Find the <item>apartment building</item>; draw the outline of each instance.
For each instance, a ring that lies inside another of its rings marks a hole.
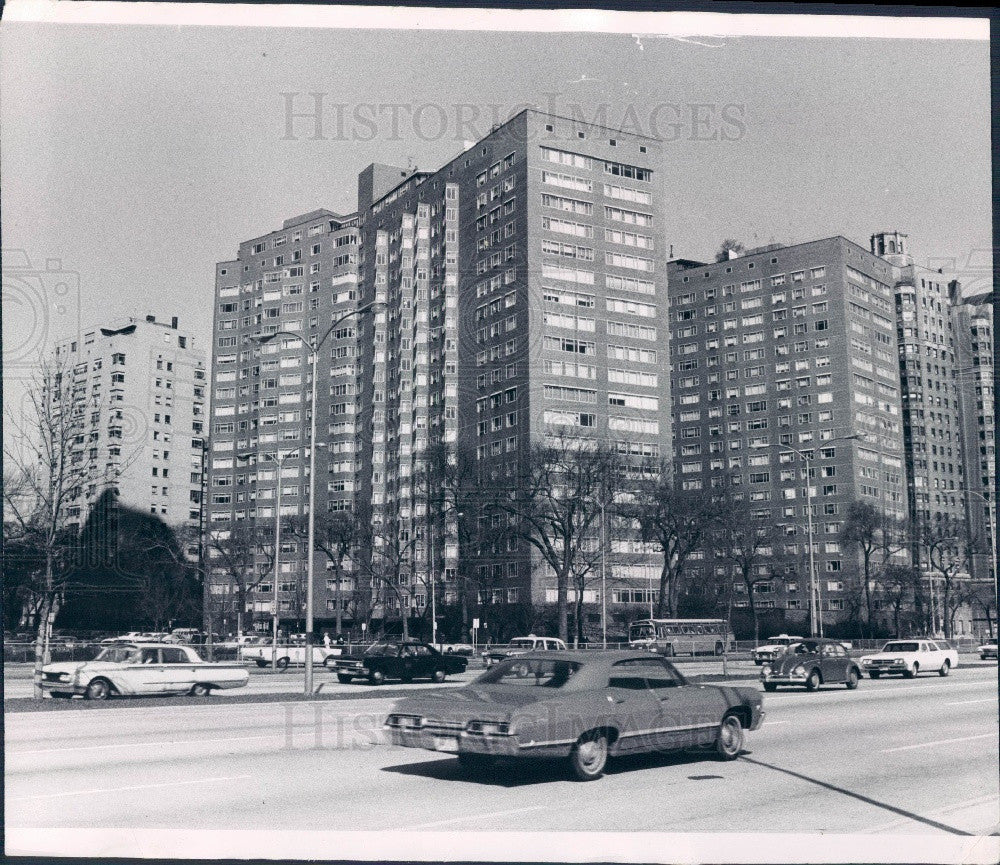
[[[671,386],[674,424],[674,472],[684,489],[708,489],[729,479],[764,518],[779,526],[787,540],[777,553],[778,567],[764,566],[773,577],[754,585],[756,608],[809,611],[808,508],[812,505],[813,547],[823,622],[833,622],[846,611],[850,558],[838,540],[850,503],[863,500],[900,519],[907,513],[899,368],[897,363],[891,265],[842,236],[787,246],[771,245],[711,263],[680,259],[669,262]],[[727,566],[704,558],[687,569],[692,580],[706,575],[708,567],[725,579]],[[737,607],[749,604],[743,583],[734,583]]]
[[[55,348],[54,372],[65,377],[75,433],[69,458],[80,470],[80,481],[66,507],[66,524],[78,527],[85,522],[95,501],[108,489],[114,489],[121,505],[156,516],[175,529],[196,529],[199,524],[207,404],[205,357],[189,334],[179,329],[177,317],[168,324],[146,315],[145,319],[126,318],[84,331],[82,338],[60,342]],[[197,555],[197,542],[191,536],[188,552]]]
[[[663,154],[660,141],[526,109],[435,172],[420,172],[373,164],[359,177],[360,249],[360,303],[385,302],[386,309],[364,319],[360,352],[358,501],[372,506],[373,560],[388,564],[404,583],[385,593],[373,585],[373,605],[387,619],[428,605],[432,573],[443,603],[456,603],[460,516],[451,507],[428,507],[428,462],[443,448],[467,453],[481,475],[500,485],[515,483],[532,444],[560,437],[585,447],[600,441],[632,457],[655,458],[670,453],[669,379],[665,374],[666,269],[662,238]],[[542,605],[555,602],[555,581],[524,542],[510,541],[477,567],[481,616],[489,619],[492,605]],[[615,562],[609,604],[645,602],[656,564],[641,550]],[[583,602],[597,604],[599,592],[587,589]]]
[[[246,610],[235,611],[232,566],[226,567],[228,541],[246,534],[233,532],[239,523],[256,528],[255,537],[272,538],[279,490],[284,524],[279,552],[279,615],[291,620],[302,619],[305,602],[307,544],[300,531],[308,515],[312,368],[312,351],[316,348],[317,392],[316,513],[320,528],[322,515],[353,509],[356,440],[355,411],[357,320],[350,318],[330,330],[341,316],[357,308],[358,216],[318,210],[285,220],[280,229],[240,243],[236,259],[216,265],[210,449],[208,461],[208,585],[217,606],[264,623],[273,614],[273,542],[260,544],[255,557],[257,571],[246,580],[251,589]],[[335,617],[338,592],[327,557],[315,556],[314,605],[317,621]],[[348,613],[354,588],[353,575],[347,574],[341,584],[338,601]]]
[[[973,557],[972,577],[979,580],[995,581],[994,566],[997,537],[995,504],[996,486],[994,357],[993,332],[994,297],[992,293],[963,297],[960,284],[952,282],[949,286],[953,327],[956,351],[956,381],[958,389],[960,432],[963,448],[964,505],[970,536],[983,546],[980,553]]]

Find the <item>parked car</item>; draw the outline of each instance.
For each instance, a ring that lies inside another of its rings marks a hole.
[[[445,654],[456,654],[468,657],[473,657],[475,650],[471,644],[463,643],[434,643],[433,645]]]
[[[781,634],[776,636],[768,638],[764,645],[755,647],[751,652],[751,658],[756,665],[760,666],[767,662],[771,662],[789,645],[800,641],[805,638],[798,636],[792,636],[785,634]]]
[[[262,637],[250,644],[241,646],[241,656],[244,661],[252,661],[262,668],[274,665],[275,651],[271,639]],[[304,666],[306,657],[306,645],[282,645],[277,646],[276,665],[278,669],[285,669],[290,665]],[[313,645],[312,650],[313,664],[332,668],[344,649],[340,646]]]
[[[512,638],[506,647],[501,646],[482,652],[483,665],[488,668],[497,663],[508,658],[517,656],[534,651],[567,651],[567,646],[560,638],[540,637],[532,634],[525,637]]]
[[[41,687],[54,697],[69,698],[77,694],[92,700],[103,700],[113,696],[168,694],[187,694],[205,696],[215,689],[227,689],[246,686],[249,676],[243,664],[206,663],[191,647],[151,643],[125,643],[108,646],[92,661],[52,663],[43,667]]]
[[[998,659],[998,644],[996,640],[993,640],[978,646],[976,651],[979,653],[981,659],[985,660],[989,658]]]
[[[384,641],[373,644],[361,655],[344,655],[336,660],[335,667],[338,681],[345,684],[356,678],[366,678],[371,684],[378,685],[390,678],[408,682],[415,678],[429,678],[438,683],[443,682],[447,675],[465,672],[467,665],[466,658],[454,653],[445,655],[429,644],[416,641]]]
[[[952,668],[957,667],[959,662],[958,652],[943,641],[923,639],[897,640],[887,642],[879,653],[862,657],[861,666],[873,680],[883,675],[901,675],[907,678],[912,678],[922,671],[936,672],[941,676],[947,676]]]
[[[843,645],[838,641],[820,638],[807,638],[791,644],[771,663],[762,666],[761,677],[765,691],[775,691],[779,685],[790,685],[803,686],[810,691],[815,691],[823,684],[845,684],[848,689],[856,689],[861,676],[861,670],[855,661],[849,657]]]
[[[723,760],[736,759],[743,747],[745,730],[757,730],[763,719],[762,696],[754,689],[690,684],[667,659],[648,652],[631,650],[610,652],[534,652],[503,660],[480,675],[472,684],[456,689],[424,692],[400,701],[385,721],[394,744],[456,754],[462,767],[470,771],[485,771],[496,757],[567,758],[578,779],[591,780],[602,775],[607,759],[622,754],[708,746]]]

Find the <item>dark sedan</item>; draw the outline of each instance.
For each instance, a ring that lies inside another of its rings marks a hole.
[[[349,683],[355,678],[365,678],[372,684],[378,685],[391,678],[409,682],[416,678],[429,678],[435,682],[443,682],[447,675],[465,672],[467,665],[467,658],[456,654],[443,654],[431,645],[416,641],[385,641],[373,644],[361,655],[343,655],[336,658],[335,669],[339,683]]]
[[[586,781],[602,775],[608,756],[704,746],[713,749],[720,759],[734,760],[742,750],[745,729],[756,730],[763,720],[762,697],[756,689],[690,684],[668,660],[644,651],[614,652],[534,652],[499,662],[468,686],[444,691],[431,691],[400,701],[385,721],[394,744],[456,754],[464,769],[484,771],[495,757],[535,757],[568,759],[577,777]]]
[[[803,687],[807,690],[814,691],[824,684],[844,684],[849,689],[856,689],[861,676],[861,670],[855,661],[849,657],[843,645],[835,640],[816,638],[808,638],[791,644],[770,663],[762,668],[761,677],[765,691],[775,691],[779,685],[790,685]]]

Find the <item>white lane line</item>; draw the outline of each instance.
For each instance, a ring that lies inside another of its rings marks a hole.
[[[944,705],[949,706],[953,706],[974,704],[983,703],[993,703],[997,702],[997,697],[989,697],[991,698],[960,701],[956,702],[949,702]]]
[[[154,789],[197,784],[226,782],[230,781],[252,779],[253,775],[245,774],[245,775],[186,780],[153,784],[126,786],[119,786],[112,788],[101,788],[85,790],[65,791],[57,793],[15,797],[11,797],[6,801],[23,801],[64,797],[110,793],[117,793],[122,791]]]
[[[989,733],[952,739],[938,740],[929,742],[897,747],[888,749],[883,749],[880,753],[891,753],[895,752],[949,744],[958,743],[994,737],[998,735],[997,731]]]
[[[495,811],[479,814],[475,814],[405,827],[401,831],[417,830],[437,827],[470,820],[483,819],[491,819],[495,817],[505,816],[530,812],[544,809],[549,806],[541,805],[503,811]]]
[[[190,740],[172,740],[148,742],[110,743],[88,746],[81,746],[62,748],[22,750],[10,750],[5,753],[8,758],[19,755],[74,752],[112,749],[133,748],[142,746],[151,747],[195,744],[270,739],[282,738],[284,734],[274,734],[265,735],[217,738],[206,738]]]

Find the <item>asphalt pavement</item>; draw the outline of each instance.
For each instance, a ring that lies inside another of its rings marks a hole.
[[[223,844],[226,854],[238,856],[253,837],[258,855],[285,837],[284,855],[335,855],[328,847],[313,850],[304,839],[327,838],[331,830],[357,832],[375,844],[416,837],[407,833],[524,832],[672,833],[670,837],[724,839],[719,833],[785,833],[788,840],[855,833],[869,834],[872,851],[892,838],[917,837],[920,848],[896,861],[951,861],[939,844],[960,843],[966,861],[995,861],[996,836],[1000,822],[996,665],[960,668],[947,678],[864,680],[856,692],[829,685],[816,693],[783,691],[765,695],[766,723],[748,736],[741,759],[724,764],[701,755],[679,754],[624,758],[610,763],[606,777],[592,783],[575,782],[561,766],[547,763],[508,764],[484,779],[465,778],[453,757],[387,745],[380,725],[395,701],[386,697],[240,704],[113,703],[97,711],[7,712],[5,726],[7,850],[12,853],[100,850],[110,855],[190,855],[184,833]],[[340,842],[335,858],[350,855],[350,840]]]

